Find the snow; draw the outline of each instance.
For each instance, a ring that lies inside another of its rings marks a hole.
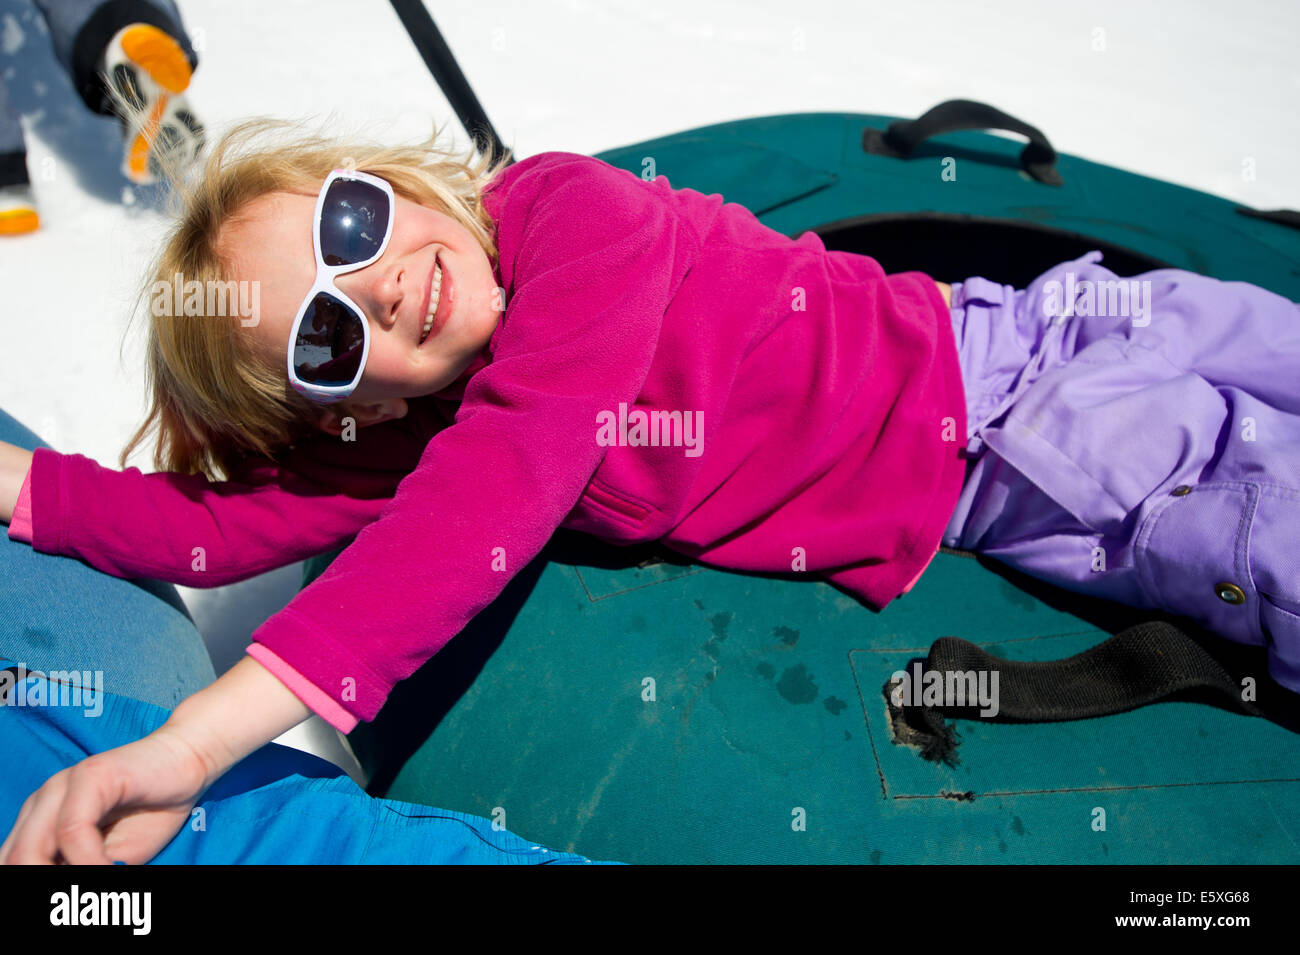
[[[711,123],[785,112],[847,111],[912,116],[949,97],[984,100],[1043,129],[1061,151],[1221,195],[1258,208],[1300,208],[1298,181],[1300,73],[1293,47],[1300,30],[1300,6],[1287,0],[1043,3],[1039,0],[911,3],[639,0],[459,1],[431,5],[439,26],[502,138],[522,157],[550,149],[592,153]],[[33,236],[1,240],[0,279],[8,372],[0,381],[0,405],[61,451],[83,453],[112,466],[146,409],[140,362],[143,323],[126,321],[165,223],[158,192],[129,186],[119,173],[122,144],[116,121],[88,114],[55,61],[44,25],[27,0],[0,0],[0,68],[29,134],[29,164],[44,226]],[[306,119],[338,131],[409,141],[443,122],[460,147],[468,141],[388,4],[316,0],[182,0],[182,12],[202,62],[189,91],[192,106],[213,132],[249,114]],[[252,630],[291,598],[301,577],[298,565],[238,585],[206,591],[182,590],[221,673],[239,658]],[[281,739],[356,769],[334,730],[315,718]],[[127,464],[152,470],[143,452]]]

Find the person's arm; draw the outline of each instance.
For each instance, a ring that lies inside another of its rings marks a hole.
[[[246,579],[338,546],[379,515],[385,500],[357,498],[319,485],[282,468],[274,468],[267,482],[211,481],[203,476],[169,472],[141,473],[138,468],[110,469],[81,454],[61,454],[41,447],[33,454],[31,484],[32,547],[38,551],[79,558],[102,572],[122,578],[146,577],[200,588],[218,586]]]
[[[202,760],[206,769],[205,789],[242,759],[308,718],[313,713],[287,686],[255,659],[245,656],[216,681],[182,701],[160,729],[182,738]]]
[[[203,476],[163,472],[144,474],[137,469],[114,470],[80,454],[62,454],[44,447],[31,452],[6,444],[0,447],[0,513],[9,521],[24,475],[29,475],[30,524],[10,526],[10,538],[28,542],[38,551],[76,557],[114,577],[148,577],[196,587],[220,586],[339,547],[380,515],[402,477],[413,468],[430,434],[446,424],[425,406],[411,413],[412,421],[392,422],[358,430],[354,443],[323,434],[290,451],[283,466],[265,462],[249,466],[232,481],[212,481]]]
[[[11,522],[20,491],[31,466],[32,452],[4,441],[0,441],[0,521],[7,524]]]

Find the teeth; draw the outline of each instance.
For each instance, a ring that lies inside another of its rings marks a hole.
[[[430,300],[419,343],[421,344],[425,341],[431,330],[433,324],[436,311],[440,298],[442,275],[441,265],[435,259],[436,265],[430,295]]]

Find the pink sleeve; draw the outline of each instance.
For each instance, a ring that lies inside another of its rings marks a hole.
[[[628,173],[576,155],[546,183],[544,171],[521,175],[497,224],[508,300],[491,342],[493,360],[469,380],[455,423],[430,440],[417,468],[403,480],[389,508],[360,534],[323,574],[252,636],[359,720],[373,721],[396,684],[414,673],[499,595],[513,576],[536,557],[577,504],[606,450],[597,438],[599,422],[622,402],[635,403],[649,372],[677,275],[678,242],[692,240],[667,204]]]
[[[250,472],[259,481],[212,481],[203,476],[164,472],[144,474],[134,467],[121,471],[103,467],[88,457],[37,448],[28,474],[29,492],[26,523],[19,523],[18,535],[25,529],[35,550],[79,558],[105,573],[124,578],[150,578],[197,587],[221,586],[339,547],[379,515],[389,498],[354,497],[269,464]]]
[[[358,721],[329,696],[315,686],[269,648],[258,643],[253,643],[247,649],[247,654],[263,665],[315,713],[342,733],[347,734],[357,725]]]
[[[32,467],[29,468],[20,490],[12,515],[8,531],[9,539],[28,543],[32,542],[31,489]]]

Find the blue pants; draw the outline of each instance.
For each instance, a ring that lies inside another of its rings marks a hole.
[[[148,581],[127,581],[105,575],[75,559],[38,553],[27,544],[10,541],[0,525],[0,672],[18,664],[61,681],[61,686],[36,674],[19,682],[13,668],[3,675],[6,705],[0,705],[0,750],[6,761],[0,776],[0,834],[8,834],[24,801],[50,776],[92,754],[137,740],[163,724],[175,704],[216,679],[204,644],[172,585]],[[290,748],[269,743],[234,767],[204,794],[196,807],[202,810],[153,861],[160,863],[585,863],[586,858],[533,845],[486,819],[420,805],[370,797],[332,763]],[[42,445],[33,433],[0,411],[0,439],[31,449]],[[45,692],[38,698],[34,685],[42,684]]]
[[[145,22],[160,27],[179,41],[193,65],[197,65],[197,58],[183,28],[179,11],[172,0],[32,0],[44,19],[57,58],[87,106],[95,112],[108,113],[108,108],[95,73],[96,63],[104,48],[119,29],[132,23]],[[25,143],[18,113],[0,77],[0,187],[28,181],[25,166]],[[33,43],[34,22],[27,21],[24,42]]]
[[[947,546],[978,552],[1069,590],[1186,617],[1224,638],[1268,648],[1270,673],[1283,687],[1300,691],[1300,304],[1245,282],[1224,282],[1181,270],[1158,270],[1124,280],[1098,264],[1100,252],[1050,269],[1023,291],[974,278],[954,286],[952,315],[967,393],[970,462],[961,497],[942,541]]]

